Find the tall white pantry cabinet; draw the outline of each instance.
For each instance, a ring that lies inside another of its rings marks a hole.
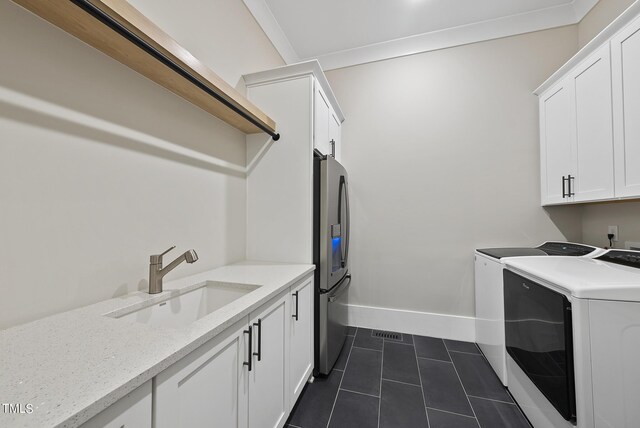
[[[247,258],[251,260],[313,263],[313,151],[317,148],[324,156],[334,153],[337,160],[341,161],[341,128],[344,117],[331,88],[318,62],[313,60],[244,76],[248,99],[260,107],[277,122],[281,137],[276,143],[263,134],[247,135]]]

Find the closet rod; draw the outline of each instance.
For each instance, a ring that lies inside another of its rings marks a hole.
[[[274,141],[279,140],[281,134],[272,131],[262,123],[214,91],[185,69],[130,30],[124,26],[114,18],[96,6],[88,0],[70,0],[70,1],[131,42],[177,73],[214,98],[272,137]]]

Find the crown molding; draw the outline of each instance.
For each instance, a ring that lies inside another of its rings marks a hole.
[[[277,81],[287,80],[309,75],[313,75],[320,86],[321,86],[329,102],[332,106],[341,123],[345,120],[344,114],[326,77],[318,61],[314,59],[306,61],[287,65],[259,72],[242,75],[247,87],[268,84]]]
[[[536,89],[533,93],[539,96],[549,89],[569,73],[570,70],[577,66],[589,57],[593,53],[612,38],[617,33],[640,16],[640,2],[635,1],[621,14],[562,66]]]
[[[407,37],[307,58],[300,58],[264,0],[243,0],[287,64],[315,59],[319,61],[325,71],[415,54],[516,35],[579,23],[599,0],[574,0],[570,3],[529,12],[416,35]]]
[[[244,4],[249,10],[272,43],[287,65],[288,64],[300,62],[300,59],[289,40],[264,0],[243,0]]]

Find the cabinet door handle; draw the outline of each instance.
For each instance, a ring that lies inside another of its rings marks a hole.
[[[563,198],[567,197],[565,182],[566,182],[566,179],[563,175],[562,178],[562,198],[565,199]]]
[[[251,355],[254,355],[258,357],[258,361],[261,361],[261,329],[262,331],[261,324],[261,319],[259,318],[257,323],[253,323],[253,326],[257,326],[258,330],[258,352],[255,352]]]
[[[249,373],[252,369],[252,360],[253,356],[252,349],[252,326],[248,326],[248,330],[244,330],[243,334],[248,334],[249,339],[248,358],[248,362],[243,362],[243,366],[248,366]]]
[[[576,196],[572,189],[572,180],[576,179],[570,175],[569,174],[567,179],[568,185],[568,197]]]
[[[292,315],[293,318],[297,321],[298,321],[299,306],[298,301],[299,303],[299,290],[292,294],[294,296],[296,301],[295,304],[295,314]]]
[[[334,139],[332,139],[330,140],[331,148],[331,156],[335,158],[335,144],[336,144]]]

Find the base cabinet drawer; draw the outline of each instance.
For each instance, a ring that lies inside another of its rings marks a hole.
[[[152,428],[152,382],[148,381],[91,419],[81,426],[83,428]]]

